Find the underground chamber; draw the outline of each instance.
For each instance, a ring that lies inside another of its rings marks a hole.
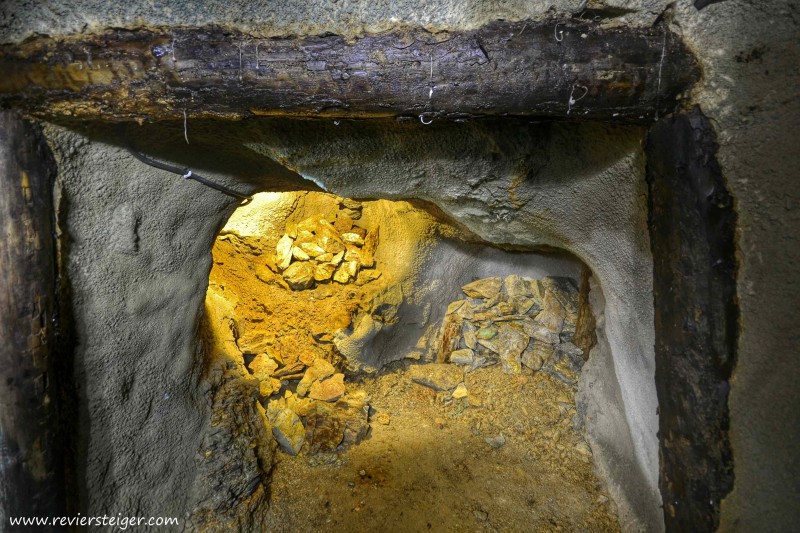
[[[264,520],[269,530],[376,530],[387,520],[400,530],[430,530],[434,513],[450,528],[498,528],[504,530],[614,530],[619,528],[615,504],[595,473],[591,448],[584,435],[585,410],[575,405],[581,371],[597,338],[588,296],[590,271],[580,260],[563,251],[506,250],[488,244],[425,201],[357,200],[320,192],[259,193],[233,213],[216,238],[201,333],[207,364],[221,381],[238,382],[242,390],[238,401],[250,403],[251,420],[236,429],[267,457],[259,463],[266,486]],[[215,416],[225,418],[231,403],[215,397]]]

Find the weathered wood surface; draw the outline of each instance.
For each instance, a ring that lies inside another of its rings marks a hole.
[[[736,291],[736,214],[716,157],[716,144],[710,122],[698,111],[659,121],[649,132],[647,144],[647,177],[650,189],[650,230],[654,267],[656,385],[660,409],[659,426],[661,465],[660,488],[663,499],[667,531],[683,532],[717,531],[721,501],[733,488],[733,458],[728,436],[728,390],[736,353],[739,313]]]
[[[8,517],[61,516],[65,510],[63,457],[57,412],[60,395],[56,388],[59,378],[53,375],[55,342],[56,278],[52,191],[55,169],[43,138],[32,125],[21,119],[13,112],[0,112],[0,246],[0,530],[9,527]],[[44,527],[36,530],[46,531],[58,529]]]
[[[260,115],[346,117],[410,116],[427,121],[437,117],[459,118],[492,115],[540,116],[642,123],[674,109],[677,97],[699,77],[697,65],[679,39],[665,28],[603,28],[595,24],[574,20],[535,22],[495,22],[476,30],[452,33],[413,30],[347,39],[336,35],[290,38],[257,39],[215,28],[177,29],[162,32],[117,30],[95,37],[83,36],[58,40],[39,38],[21,44],[0,46],[0,104],[14,106],[41,117],[114,120],[159,120],[198,116],[232,118]]]

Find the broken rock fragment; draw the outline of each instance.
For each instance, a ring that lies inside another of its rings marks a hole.
[[[310,398],[326,402],[332,402],[337,400],[344,395],[346,389],[344,383],[344,374],[338,373],[328,378],[314,382],[311,386],[309,396]]]
[[[465,326],[463,330],[463,339],[464,343],[468,348],[472,350],[476,349],[477,341],[476,330],[471,326]]]
[[[497,354],[503,366],[503,370],[507,373],[512,374],[518,374],[522,371],[520,360],[522,353],[528,345],[529,337],[519,328],[506,323],[502,323],[499,328],[496,336],[490,339],[483,339],[479,340],[480,344]]]
[[[382,273],[376,270],[364,270],[359,272],[356,282],[357,285],[362,286],[375,280],[379,279]]]
[[[261,381],[270,379],[278,367],[278,363],[276,362],[265,353],[262,353],[255,356],[248,366],[253,373],[254,376]]]
[[[290,361],[292,362],[287,362],[285,366],[274,372],[273,377],[285,379],[291,379],[291,376],[297,375],[297,374],[302,372],[305,366],[302,362],[298,361]]]
[[[342,198],[339,203],[344,208],[348,209],[361,210],[363,206],[361,202],[357,200],[349,198]]]
[[[379,236],[379,227],[374,230],[369,232],[364,239],[364,244],[361,251],[361,258],[362,266],[369,268],[373,267],[375,262],[374,256],[377,249]]]
[[[268,397],[280,391],[282,386],[281,381],[275,378],[269,378],[269,379],[260,381],[259,386],[259,392],[260,396],[264,397]]]
[[[321,263],[314,266],[314,280],[318,282],[322,282],[327,281],[331,279],[336,270],[336,265],[329,263]]]
[[[542,309],[540,313],[536,316],[536,320],[553,332],[557,334],[561,333],[566,315],[565,310],[554,293],[554,292],[547,288],[544,295]]]
[[[283,450],[291,455],[297,455],[302,447],[305,437],[305,428],[297,414],[290,409],[278,405],[268,411],[268,417],[272,427],[273,435]],[[270,402],[270,406],[275,403],[279,402]]]
[[[314,383],[329,377],[335,373],[335,369],[333,365],[321,357],[317,357],[314,361],[312,365],[307,369],[301,381],[298,383],[296,391],[298,396],[302,397],[306,395]]]
[[[292,257],[293,240],[288,235],[284,234],[278,242],[276,248],[276,254],[275,261],[276,265],[280,270],[284,270],[289,267]]]
[[[467,348],[465,349],[461,349],[451,352],[449,361],[454,364],[467,365],[472,365],[474,361],[474,353],[472,349]]]
[[[314,282],[314,268],[309,262],[294,262],[283,272],[283,278],[293,290],[302,290],[310,288]]]
[[[342,233],[341,238],[345,243],[350,244],[357,246],[363,246],[364,242],[363,238],[359,234],[352,232]]]
[[[306,440],[308,444],[308,453],[312,454],[322,452],[331,451],[342,445],[349,445],[354,444],[365,438],[369,430],[368,415],[369,406],[360,398],[343,398],[334,404],[317,402],[314,411],[309,414],[306,420]]]
[[[486,327],[479,329],[476,333],[476,337],[478,341],[485,341],[493,339],[497,334],[497,329],[493,327]]]
[[[504,281],[504,287],[509,298],[514,298],[519,297],[528,298],[532,297],[530,284],[525,279],[518,275],[508,275]]]
[[[466,387],[463,383],[460,383],[455,389],[452,393],[452,397],[456,399],[458,399],[463,398],[468,396],[468,391]]]
[[[339,212],[333,224],[335,229],[340,233],[344,233],[350,231],[353,226],[353,219],[343,212]]]
[[[527,367],[535,371],[540,370],[544,364],[548,362],[552,357],[554,352],[554,348],[552,344],[545,343],[539,340],[533,340],[522,355],[521,362]]]
[[[350,279],[354,279],[358,273],[359,267],[359,262],[354,260],[350,260],[343,264],[342,266],[345,270],[350,278]]]
[[[348,271],[344,266],[345,265],[340,265],[333,275],[333,280],[339,283],[345,284],[349,282],[350,278]]]
[[[310,257],[315,258],[327,252],[318,244],[314,242],[305,242],[300,245],[300,248]]]
[[[310,257],[301,247],[295,246],[292,249],[292,257],[299,261],[306,261],[310,259]]]
[[[491,299],[496,297],[500,292],[503,280],[499,277],[491,277],[477,280],[463,286],[462,290],[469,298],[476,298]]]

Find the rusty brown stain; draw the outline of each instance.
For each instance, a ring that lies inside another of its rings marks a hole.
[[[607,84],[607,88],[614,90],[629,90],[633,89],[633,84],[630,82],[611,82]]]
[[[22,169],[21,174],[21,186],[24,200],[29,204],[32,200],[32,192],[30,186],[30,182],[29,177],[26,171]]]

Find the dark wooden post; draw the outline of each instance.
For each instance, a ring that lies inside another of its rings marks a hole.
[[[667,532],[714,532],[719,524],[721,501],[733,488],[733,458],[728,436],[728,401],[729,382],[735,361],[739,311],[737,303],[735,241],[736,213],[716,158],[717,147],[711,125],[698,108],[691,113],[678,115],[662,120],[650,129],[647,144],[647,177],[650,190],[650,231],[654,268],[656,386],[660,408],[659,429],[661,461],[660,489],[662,494]]]
[[[0,112],[0,520],[0,530],[11,530],[9,518],[24,516],[61,516],[65,512],[62,462],[63,451],[59,449],[58,422],[56,412],[59,395],[55,390],[55,380],[52,372],[55,331],[56,289],[56,265],[54,240],[53,191],[54,163],[39,130],[13,112]],[[45,531],[56,528],[36,528]]]

